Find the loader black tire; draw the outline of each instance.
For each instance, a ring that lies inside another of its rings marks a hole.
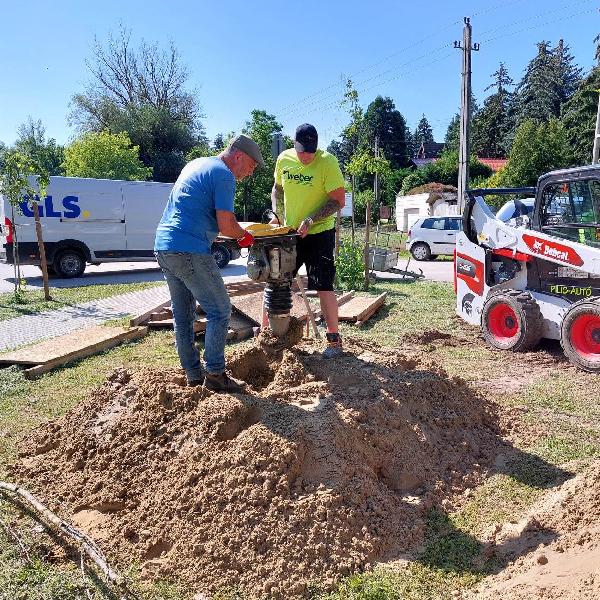
[[[529,292],[518,290],[505,290],[491,296],[484,305],[482,315],[481,325],[483,334],[487,343],[494,348],[516,352],[521,352],[529,350],[537,346],[542,338],[544,322],[542,314],[538,304]]]
[[[593,373],[600,373],[600,297],[586,299],[576,303],[570,308],[563,320],[561,328],[561,345],[566,357],[577,367],[585,371]]]

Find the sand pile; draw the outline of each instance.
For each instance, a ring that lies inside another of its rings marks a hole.
[[[513,600],[596,600],[600,597],[600,460],[582,474],[551,490],[523,521],[515,524],[507,524],[494,535],[495,553],[503,560],[514,560],[513,564],[497,575],[487,580],[477,598]]]
[[[426,509],[441,502],[452,503],[465,489],[479,483],[503,446],[493,426],[495,418],[490,407],[460,379],[451,379],[437,367],[376,346],[345,340],[346,356],[328,361],[319,357],[320,346],[306,340],[293,350],[267,351],[258,344],[238,351],[229,362],[233,375],[249,382],[248,394],[235,396],[212,394],[202,397],[202,389],[184,387],[185,379],[179,370],[116,370],[96,392],[62,418],[38,429],[21,444],[21,460],[13,473],[53,508],[96,538],[118,567],[140,561],[143,576],[182,579],[196,592],[210,593],[223,586],[239,586],[249,597],[302,598],[311,580],[329,587],[342,576],[403,555],[422,541]]]

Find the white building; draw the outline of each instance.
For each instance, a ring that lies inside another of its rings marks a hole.
[[[396,198],[396,218],[397,230],[407,232],[414,223],[419,219],[423,217],[434,216],[442,216],[457,215],[457,194],[454,192],[447,191],[443,192],[429,192],[404,196],[399,194]]]

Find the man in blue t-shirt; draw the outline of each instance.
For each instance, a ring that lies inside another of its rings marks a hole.
[[[154,249],[159,264],[166,278],[171,297],[177,350],[189,386],[204,384],[207,389],[219,392],[239,392],[243,390],[242,383],[229,377],[225,371],[224,350],[231,310],[228,293],[211,252],[212,244],[219,233],[237,239],[240,247],[250,247],[254,237],[239,225],[234,214],[234,198],[236,182],[252,174],[257,165],[264,167],[264,161],[258,146],[251,138],[243,134],[234,138],[223,152],[215,157],[197,158],[186,165],[175,183],[157,230]],[[205,348],[204,357],[207,372],[203,372],[195,342],[193,325],[195,318],[196,300],[206,314]]]

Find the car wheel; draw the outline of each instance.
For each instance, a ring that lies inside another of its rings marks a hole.
[[[221,269],[227,266],[231,259],[231,254],[229,250],[224,245],[220,244],[216,244],[212,246],[211,252],[213,256],[218,267]]]
[[[58,276],[64,278],[74,278],[79,277],[84,273],[86,265],[86,259],[80,251],[73,249],[67,249],[58,252],[54,259],[53,266]]]
[[[427,243],[421,242],[413,244],[410,250],[411,254],[415,260],[421,261],[425,261],[431,259],[431,252],[430,248]]]

